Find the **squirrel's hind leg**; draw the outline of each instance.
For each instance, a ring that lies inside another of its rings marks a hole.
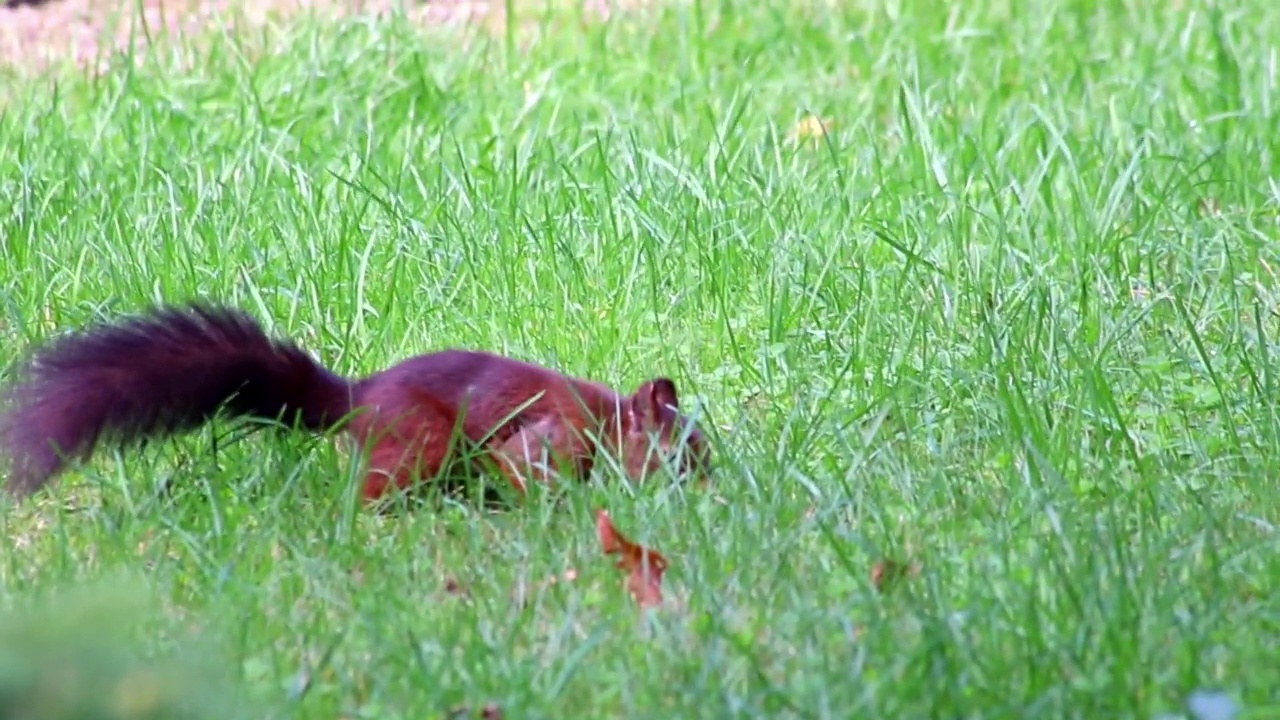
[[[456,441],[454,415],[437,403],[412,402],[417,398],[401,395],[398,402],[383,403],[366,419],[353,429],[353,434],[370,447],[362,494],[365,502],[376,502],[393,493],[407,490],[421,482],[434,480],[449,459]]]

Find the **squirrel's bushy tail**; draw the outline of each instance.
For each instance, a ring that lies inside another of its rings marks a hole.
[[[228,416],[278,420],[319,432],[344,419],[352,407],[353,384],[331,372],[291,342],[270,339],[254,319],[235,309],[196,304],[178,308],[162,308],[120,323],[100,325],[55,340],[36,352],[23,373],[0,396],[0,457],[9,472],[8,489],[21,498],[48,483],[70,460],[86,460],[103,440],[123,445],[196,429],[221,410]]]

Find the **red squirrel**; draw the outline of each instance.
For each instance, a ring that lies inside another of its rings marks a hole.
[[[195,430],[221,412],[226,416],[277,421],[318,433],[339,428],[369,450],[362,495],[369,502],[433,477],[457,463],[458,438],[523,494],[529,481],[549,482],[551,467],[588,474],[601,451],[612,453],[630,479],[639,480],[676,455],[680,473],[705,479],[710,470],[710,450],[702,432],[681,414],[674,381],[664,377],[648,380],[627,396],[601,383],[567,376],[547,368],[486,352],[452,349],[414,356],[361,379],[347,379],[332,372],[291,341],[270,338],[252,316],[231,307],[198,303],[160,307],[115,324],[100,324],[55,340],[35,352],[25,372],[4,392],[0,429],[0,457],[8,461],[10,493],[22,499],[47,485],[71,461],[87,461],[104,440],[120,447]]]

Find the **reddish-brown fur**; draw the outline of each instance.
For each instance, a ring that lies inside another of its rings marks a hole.
[[[72,460],[86,460],[104,440],[124,445],[192,430],[218,414],[279,421],[316,432],[340,427],[370,451],[363,495],[370,502],[451,468],[462,452],[477,451],[482,464],[500,473],[521,493],[530,481],[549,482],[562,470],[572,475],[588,473],[602,451],[613,454],[631,479],[644,478],[674,454],[681,458],[681,472],[709,473],[709,450],[702,434],[679,413],[676,386],[666,377],[646,381],[631,395],[621,395],[602,384],[566,376],[544,367],[480,351],[448,350],[413,357],[355,382],[338,377],[291,342],[270,339],[250,316],[232,308],[192,305],[181,308],[162,308],[136,318],[62,337],[37,351],[26,373],[6,391],[0,423],[0,455],[9,461],[9,490],[22,498],[47,484]]]

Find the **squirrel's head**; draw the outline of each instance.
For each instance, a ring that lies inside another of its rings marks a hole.
[[[631,396],[623,398],[620,421],[620,459],[627,476],[636,481],[660,471],[662,466],[669,463],[682,479],[706,480],[711,472],[710,448],[702,432],[679,412],[679,398],[674,382],[667,378],[655,378],[642,383]]]

